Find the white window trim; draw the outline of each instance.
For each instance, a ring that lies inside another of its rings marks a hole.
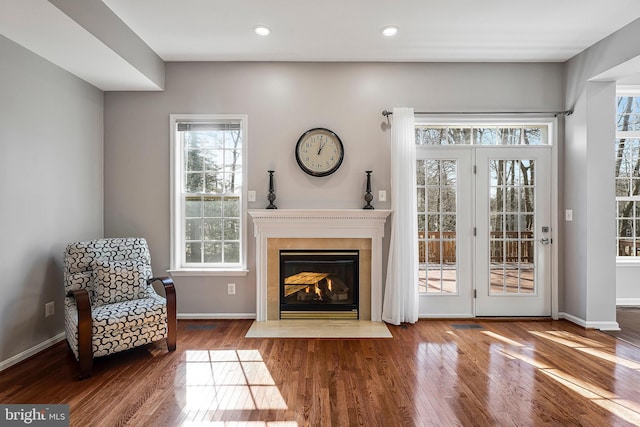
[[[170,269],[166,271],[173,276],[244,276],[248,274],[247,263],[247,221],[246,217],[248,170],[247,164],[248,116],[243,114],[170,114],[170,233]],[[215,267],[207,266],[186,268],[182,266],[181,251],[183,244],[182,222],[183,206],[181,198],[182,178],[181,172],[183,161],[183,150],[176,137],[176,123],[183,120],[231,120],[240,121],[243,137],[242,144],[242,184],[240,213],[241,219],[240,241],[241,245],[241,259],[240,266],[236,268],[225,266]]]
[[[618,249],[618,239],[617,206],[617,201],[622,199],[624,197],[616,197],[616,213],[615,217],[616,223],[616,264],[619,266],[635,266],[640,265],[640,256],[621,256],[617,255]],[[640,86],[628,85],[618,85],[616,92],[616,98],[625,96],[640,97]],[[624,138],[627,139],[640,139],[640,131],[616,131],[616,140]]]

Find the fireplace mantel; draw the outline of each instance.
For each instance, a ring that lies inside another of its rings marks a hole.
[[[268,239],[284,238],[299,239],[371,239],[371,245],[371,302],[371,321],[381,321],[382,303],[382,240],[384,236],[384,227],[387,217],[391,214],[391,210],[331,209],[322,210],[310,209],[260,209],[247,211],[254,221],[254,235],[256,239],[256,275],[257,285],[256,320],[261,321],[272,320],[267,318],[267,295],[268,277],[267,273],[268,259]],[[360,305],[367,302],[361,300]]]

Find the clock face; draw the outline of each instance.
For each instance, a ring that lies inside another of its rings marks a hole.
[[[329,175],[337,170],[341,165],[344,155],[344,151],[342,143],[339,137],[333,132],[324,128],[315,128],[304,133],[299,139],[297,143],[295,153],[297,162],[303,171],[310,175],[319,177]]]

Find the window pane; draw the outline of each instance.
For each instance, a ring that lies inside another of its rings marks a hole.
[[[618,216],[621,217],[632,217],[633,215],[633,210],[634,202],[632,201],[619,201],[618,204]]]
[[[201,259],[201,242],[187,242],[185,245],[185,259],[187,263],[198,263],[202,262]]]
[[[198,193],[202,192],[203,188],[203,184],[204,182],[202,173],[199,172],[195,173],[186,173],[185,178],[185,187],[184,191],[188,193]]]
[[[427,170],[426,175],[427,178],[426,183],[428,185],[439,185],[440,179],[440,162],[436,160],[429,160],[425,162],[425,164]]]
[[[204,201],[204,217],[221,217],[222,211],[222,198],[216,197],[207,197]]]
[[[425,231],[425,215],[418,215],[418,231],[424,233]]]
[[[441,185],[447,185],[452,186],[456,184],[457,176],[456,161],[452,160],[443,160],[441,163]]]
[[[224,245],[224,254],[225,262],[229,262],[232,263],[239,262],[240,256],[240,247],[239,243],[235,242],[226,242]]]
[[[224,150],[224,165],[225,171],[230,172],[235,172],[240,170],[242,165],[241,164],[241,154],[239,150]]]
[[[427,188],[427,208],[428,212],[440,212],[440,192],[438,187],[433,187],[431,186]]]
[[[435,126],[431,127],[416,127],[416,145],[440,145],[446,142],[446,127]]]
[[[493,145],[497,144],[497,128],[474,128],[474,144],[483,145]]]
[[[224,219],[224,236],[225,240],[239,240],[239,226],[240,222],[236,219]]]
[[[201,230],[202,221],[200,218],[192,219],[185,219],[185,240],[201,240],[202,236],[202,228]]]
[[[449,144],[471,144],[471,127],[459,128],[455,128],[449,127],[447,131],[447,139]]]
[[[202,200],[199,198],[187,198],[185,202],[185,217],[189,218],[192,217],[200,217],[202,214]]]
[[[240,202],[239,198],[224,198],[224,216],[228,218],[229,217],[240,217]]]
[[[225,193],[229,193],[236,194],[240,191],[242,182],[242,175],[239,173],[232,174],[224,174]]]
[[[622,219],[618,221],[619,227],[619,228],[618,232],[620,237],[625,238],[629,238],[633,236],[633,220],[629,219]]]
[[[521,128],[499,128],[497,133],[499,144],[506,145],[519,145],[521,138]]]
[[[204,158],[199,150],[187,150],[186,163],[187,163],[186,168],[187,171],[202,171],[204,167]]]
[[[205,193],[220,193],[222,190],[222,174],[219,174],[207,172],[205,175]]]
[[[442,215],[442,231],[445,232],[455,232],[456,230],[456,215]]]
[[[204,240],[222,240],[223,237],[222,232],[222,218],[209,218],[204,220]]]
[[[417,160],[416,165],[416,173],[417,185],[425,185],[425,161],[423,160]]]
[[[425,205],[426,207],[425,200],[425,189],[423,188],[418,188],[417,191],[417,211],[420,212],[425,212]]]
[[[548,145],[548,131],[546,126],[526,126],[522,129],[524,130],[523,139],[523,143],[526,145]]]
[[[457,212],[457,200],[456,191],[457,187],[453,185],[449,186],[443,186],[441,192],[442,198],[442,212]]]
[[[204,242],[204,263],[218,263],[222,262],[222,242]]]

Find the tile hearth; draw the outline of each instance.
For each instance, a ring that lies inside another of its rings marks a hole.
[[[384,322],[376,322],[361,320],[313,319],[285,319],[280,320],[260,322],[256,321],[252,325],[245,336],[247,338],[331,338],[344,339],[351,338],[355,339],[366,338],[394,338]]]

